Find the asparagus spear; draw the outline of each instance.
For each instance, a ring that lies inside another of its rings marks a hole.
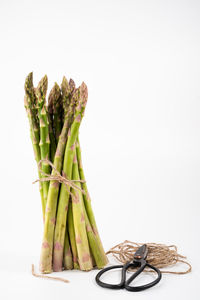
[[[46,211],[45,218],[44,230],[40,261],[40,269],[42,273],[50,273],[52,270],[52,262],[53,244],[53,240],[55,224],[56,213],[58,197],[60,183],[56,181],[51,181],[50,183],[48,195]],[[77,95],[75,93],[72,97],[70,87],[68,81],[64,76],[61,87],[62,89],[62,95],[65,118],[64,124],[62,130],[58,143],[54,160],[54,166],[57,171],[61,172],[63,162],[63,158],[69,129],[72,119],[74,111],[74,107],[76,103],[76,99]],[[54,244],[55,248],[59,248],[59,244]],[[53,169],[51,175],[55,175],[55,171]]]
[[[64,250],[63,261],[64,269],[68,270],[69,269],[73,269],[73,265],[72,254],[70,245],[69,240],[69,235],[67,229],[66,232],[64,246]]]
[[[102,243],[98,232],[96,223],[94,215],[91,204],[91,200],[88,191],[83,170],[81,155],[81,150],[80,145],[79,138],[77,138],[76,147],[76,152],[78,163],[79,174],[80,178],[83,182],[82,181],[81,186],[84,191],[83,196],[84,204],[83,204],[85,220],[86,224],[86,228],[90,246],[92,251],[93,256],[95,260],[97,267],[100,268],[104,267],[108,262],[108,260],[102,245]]]
[[[48,108],[49,124],[49,128],[50,146],[50,153],[51,161],[53,162],[56,150],[56,141],[53,128],[53,103],[55,100],[53,99],[56,99],[60,97],[60,95],[61,95],[59,86],[55,83],[49,94],[48,101]]]
[[[78,256],[78,260],[79,264],[81,270],[89,270],[93,268],[92,259],[89,246],[86,228],[84,209],[83,201],[82,192],[79,190],[72,189],[73,196],[72,199],[72,207],[74,226],[76,242]],[[80,180],[78,167],[76,155],[75,151],[73,162],[73,167],[72,176],[73,180]],[[77,182],[77,186],[82,187],[81,186],[80,182]]]
[[[69,232],[66,230],[64,246],[64,256],[63,262],[65,270],[66,269],[73,269],[73,258],[71,249],[69,239]],[[69,86],[71,95],[73,95],[73,94],[75,90],[75,83],[71,78],[69,81]],[[76,97],[76,94],[73,96]],[[62,116],[62,113],[59,115]],[[76,101],[74,102],[77,102],[77,98]],[[72,122],[72,117],[71,120]],[[77,96],[78,98],[78,95]]]
[[[69,240],[69,234],[68,230],[66,230],[64,246],[63,264],[64,269],[73,269],[73,259],[72,252]],[[69,85],[71,96],[75,90],[75,84],[73,80],[71,78],[69,81]],[[62,116],[62,111],[60,114],[60,119]]]
[[[70,180],[72,175],[72,170],[73,160],[75,152],[75,143],[77,138],[80,125],[84,112],[87,100],[87,86],[83,82],[80,87],[77,91],[80,95],[78,105],[77,105],[73,123],[71,127],[70,133],[68,139],[66,147],[65,152],[63,167],[63,174]],[[65,236],[66,222],[67,210],[69,198],[69,191],[66,186],[62,183],[61,187],[57,212],[57,218],[54,239],[54,245],[60,245],[54,250],[53,259],[53,271],[60,271],[62,268],[63,249]],[[85,268],[88,269],[91,267],[88,261],[88,267],[86,262],[85,264]],[[83,267],[84,269],[84,264]]]
[[[29,120],[30,130],[30,134],[32,142],[35,158],[35,159],[37,163],[38,164],[41,158],[40,151],[39,142],[40,138],[39,129],[39,121],[37,117],[36,108],[36,100],[35,93],[33,85],[33,74],[31,71],[27,77],[25,83],[25,91],[24,104],[27,114]],[[42,206],[43,218],[44,220],[45,210],[45,204],[43,196],[43,190],[41,182],[39,184]],[[38,169],[38,175],[41,179],[41,175]]]
[[[73,258],[73,265],[74,269],[80,269],[78,262],[78,255],[77,250],[75,237],[74,224],[73,220],[72,205],[71,197],[70,197],[68,209],[67,221],[67,225],[69,233],[69,236],[71,247]],[[66,234],[65,237],[66,239]]]
[[[41,155],[41,159],[49,159],[50,149],[49,129],[49,125],[47,109],[46,104],[46,97],[48,81],[46,74],[40,81],[36,89],[37,104],[39,121],[40,121],[40,143],[39,143]],[[47,182],[42,182],[43,188],[44,205],[46,209],[46,207],[47,198],[48,192],[49,182],[45,181]],[[42,162],[42,171],[48,174],[50,173],[50,167],[46,162]]]

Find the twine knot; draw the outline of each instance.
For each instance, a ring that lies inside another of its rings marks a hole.
[[[73,197],[74,195],[70,192],[70,188],[72,188],[79,191],[84,194],[85,194],[85,191],[79,186],[75,183],[84,183],[87,181],[83,180],[76,180],[68,179],[64,173],[61,174],[54,166],[52,162],[50,160],[46,159],[41,159],[38,163],[38,168],[40,173],[43,177],[40,178],[34,181],[33,184],[37,182],[54,181],[56,181],[60,183],[64,183],[66,187],[69,194]],[[52,170],[52,172],[51,174],[45,173],[42,169],[42,164],[45,163],[51,166]]]

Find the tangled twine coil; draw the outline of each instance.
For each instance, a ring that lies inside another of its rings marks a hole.
[[[192,268],[192,266],[186,261],[186,257],[181,255],[177,253],[177,248],[174,244],[169,246],[162,244],[150,243],[146,243],[148,250],[147,259],[148,263],[160,269],[167,267],[172,266],[178,263],[182,263],[187,265],[188,266],[187,270],[183,271],[175,271],[161,270],[162,273],[179,274],[185,274],[191,272]],[[144,243],[139,243],[132,242],[127,240],[124,241],[124,242],[117,245],[111,248],[106,254],[112,254],[117,260],[123,264],[130,262],[133,258],[134,254],[138,248],[138,247],[143,245]],[[150,269],[146,269],[146,271],[151,271]]]

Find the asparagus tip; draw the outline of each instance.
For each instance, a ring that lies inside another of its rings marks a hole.
[[[63,78],[61,85],[61,89],[63,96],[67,95],[69,93],[70,89],[69,90],[69,85],[68,81],[64,75]]]
[[[57,102],[58,98],[59,100],[60,94],[61,94],[59,85],[55,82],[55,83],[49,94],[48,101],[48,102],[50,105],[52,104],[53,106],[54,102]]]
[[[31,93],[33,88],[33,72],[30,72],[26,78],[25,81],[25,86],[24,86],[26,94],[27,93]]]
[[[69,82],[70,91],[72,94],[75,90],[75,83],[73,79],[70,79]]]
[[[83,107],[84,106],[86,105],[88,97],[88,90],[87,86],[83,81],[80,87],[80,96]]]
[[[38,95],[38,98],[45,98],[46,96],[48,84],[48,78],[46,74],[39,82],[36,90],[36,94]]]

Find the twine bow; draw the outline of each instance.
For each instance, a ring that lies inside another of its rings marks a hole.
[[[75,196],[70,192],[70,188],[72,188],[76,190],[81,191],[81,193],[85,194],[85,191],[80,187],[76,184],[75,184],[76,182],[81,183],[85,183],[85,180],[73,180],[69,179],[63,174],[61,175],[59,171],[55,168],[52,162],[47,159],[43,159],[38,162],[38,169],[40,173],[43,177],[40,178],[34,181],[33,184],[37,182],[54,181],[56,181],[60,183],[64,183],[66,187],[69,194],[73,197]],[[42,169],[42,164],[45,163],[49,165],[50,165],[53,171],[51,174],[45,173]]]

